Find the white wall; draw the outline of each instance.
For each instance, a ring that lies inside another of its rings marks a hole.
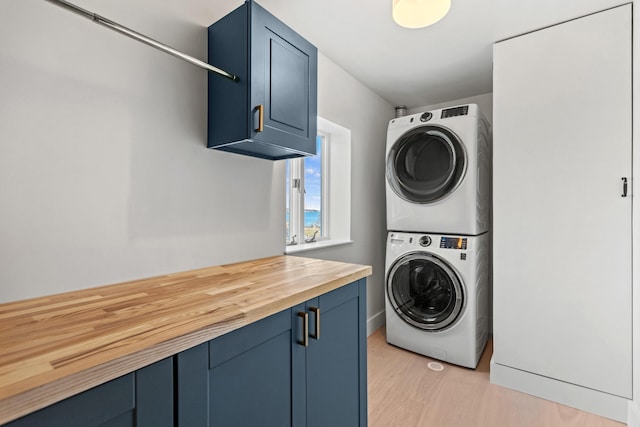
[[[206,72],[99,26],[48,3],[33,1],[3,2],[0,6],[0,237],[0,301],[8,301],[205,266],[274,255],[282,252],[283,167],[279,164],[206,149],[207,76]],[[185,21],[175,12],[157,8],[151,0],[139,0],[133,4],[121,0],[102,5],[103,14],[202,58],[206,58],[206,29]],[[97,6],[85,1],[87,8]]]
[[[339,66],[323,55],[319,55],[319,74],[321,78],[318,85],[318,115],[351,130],[352,144],[351,197],[351,237],[353,244],[310,251],[302,254],[303,256],[372,265],[374,274],[368,279],[367,316],[369,320],[368,329],[371,332],[384,324],[384,264],[386,237],[386,209],[384,185],[385,173],[384,157],[388,122],[395,116],[393,106],[355,79]]]
[[[41,0],[25,0],[0,3],[0,302],[16,300],[189,269],[281,254],[284,248],[284,162],[272,162],[206,149],[207,72],[108,30]],[[385,125],[392,115],[392,108],[326,58],[320,56],[320,114],[351,129],[353,137],[353,179],[354,244],[346,252],[333,254],[335,259],[371,264],[379,276],[383,267],[380,249],[370,247],[383,241],[382,157]],[[225,1],[213,5],[205,0],[169,1],[80,0],[76,3],[202,59],[206,59],[206,26],[237,6],[239,2]],[[371,306],[378,304],[373,289]]]

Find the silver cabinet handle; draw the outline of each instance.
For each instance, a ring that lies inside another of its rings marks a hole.
[[[308,313],[304,312],[298,312],[297,315],[303,319],[303,337],[302,342],[297,342],[306,348],[309,344],[308,339],[309,332],[308,321]]]
[[[310,335],[310,337],[314,339],[319,340],[320,336],[320,309],[316,307],[310,307],[309,310],[315,314],[315,334]]]

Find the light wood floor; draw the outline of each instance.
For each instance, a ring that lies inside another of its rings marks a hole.
[[[426,364],[435,360],[386,344],[385,329],[381,328],[368,338],[368,402],[370,427],[389,427],[393,426],[412,427],[558,427],[568,426],[583,427],[620,427],[625,425],[614,421],[489,383],[489,367],[492,350],[492,342],[487,345],[477,369],[473,370],[443,363],[444,370],[437,372],[428,368]]]

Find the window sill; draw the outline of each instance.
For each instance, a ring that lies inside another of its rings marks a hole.
[[[285,254],[290,254],[308,251],[330,247],[338,246],[353,243],[353,240],[337,240],[326,240],[310,243],[299,244],[290,246],[285,246]]]

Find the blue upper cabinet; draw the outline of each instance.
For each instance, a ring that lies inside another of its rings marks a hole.
[[[236,82],[211,74],[208,79],[208,147],[273,160],[315,155],[317,126],[317,49],[303,38],[256,3],[249,0],[240,7],[210,26],[208,30],[208,51],[209,62],[238,76],[240,80]]]

